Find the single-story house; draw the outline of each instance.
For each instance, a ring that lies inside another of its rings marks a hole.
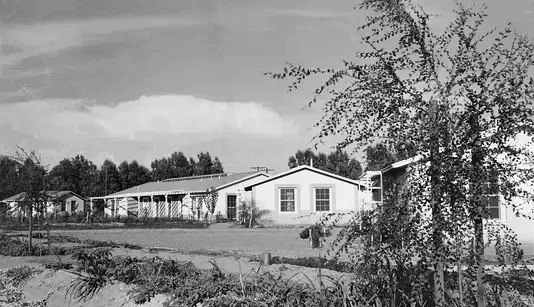
[[[55,214],[65,212],[69,214],[75,213],[83,213],[86,209],[87,199],[71,191],[46,191],[48,202],[45,206],[45,212],[49,214]],[[7,204],[8,215],[24,215],[27,214],[23,211],[24,205],[28,200],[26,192],[22,192],[0,201]]]
[[[275,224],[312,224],[318,221],[324,214],[335,213],[348,213],[360,210],[364,200],[364,186],[361,182],[344,177],[306,165],[301,165],[287,171],[246,186],[244,191],[250,191],[252,201],[258,208],[268,212],[261,218],[270,220]]]
[[[104,211],[106,215],[113,217],[117,216],[164,217],[205,218],[213,219],[218,218],[234,220],[238,217],[238,210],[239,204],[247,199],[244,187],[269,177],[265,172],[249,172],[245,173],[228,173],[168,179],[161,181],[150,182],[105,196],[97,197],[90,197],[90,207],[93,212],[93,201],[98,200],[104,200],[106,204]],[[210,192],[208,191],[216,191],[217,196],[214,213],[210,213],[202,203]]]
[[[360,181],[367,182],[367,189],[370,194],[368,203],[372,206],[379,204],[388,197],[398,197],[406,178],[409,166],[420,161],[421,157],[417,156],[411,158],[399,161],[389,165],[380,171],[366,172],[360,177]],[[490,219],[500,222],[506,225],[516,233],[518,241],[522,243],[526,243],[534,246],[534,220],[523,217],[517,215],[512,206],[506,206],[502,195],[496,194],[487,194],[487,207],[490,215]],[[534,217],[533,212],[534,207],[532,203],[525,200],[515,199],[514,201],[519,211]]]

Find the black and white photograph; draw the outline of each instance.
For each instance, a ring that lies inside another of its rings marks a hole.
[[[534,307],[534,0],[0,0],[0,307],[134,307],[291,307]]]

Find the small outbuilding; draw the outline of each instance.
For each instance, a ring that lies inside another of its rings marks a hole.
[[[69,214],[86,212],[87,199],[71,191],[46,191],[47,204],[45,206],[45,212],[49,214],[67,213]],[[26,204],[29,200],[26,192],[22,192],[0,201],[6,204],[7,215],[25,215],[24,209]]]

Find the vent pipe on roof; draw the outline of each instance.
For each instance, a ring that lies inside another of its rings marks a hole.
[[[310,161],[310,167],[314,168],[313,167],[313,158],[311,158]]]

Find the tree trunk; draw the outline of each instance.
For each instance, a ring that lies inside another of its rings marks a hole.
[[[477,283],[477,307],[485,307],[485,299],[484,276],[484,253],[483,230],[483,225],[482,218],[475,219],[475,253],[477,260],[477,277],[476,275]]]
[[[441,230],[443,221],[442,210],[440,200],[440,194],[439,171],[440,171],[438,155],[439,155],[439,133],[436,124],[437,112],[438,112],[436,100],[430,103],[430,132],[431,136],[430,153],[430,178],[432,222],[432,236],[433,252],[434,274],[434,302],[436,307],[442,307],[445,303],[444,262],[443,239],[443,235]]]
[[[470,180],[472,187],[470,192],[471,196],[470,203],[472,218],[474,222],[475,255],[477,264],[477,278],[476,282],[477,286],[477,307],[485,307],[484,271],[484,246],[483,221],[484,203],[480,200],[483,193],[482,186],[485,177],[484,170],[484,154],[480,148],[481,138],[481,134],[478,116],[476,110],[472,110],[472,116],[470,119],[470,123],[472,142],[470,145],[472,154],[471,157],[471,167]],[[471,99],[476,102],[476,97]]]
[[[32,242],[33,224],[33,220],[32,216],[33,214],[32,205],[30,202],[28,209],[28,213],[29,217],[28,218],[29,223],[28,234],[28,251],[30,254],[31,256],[32,250]]]

